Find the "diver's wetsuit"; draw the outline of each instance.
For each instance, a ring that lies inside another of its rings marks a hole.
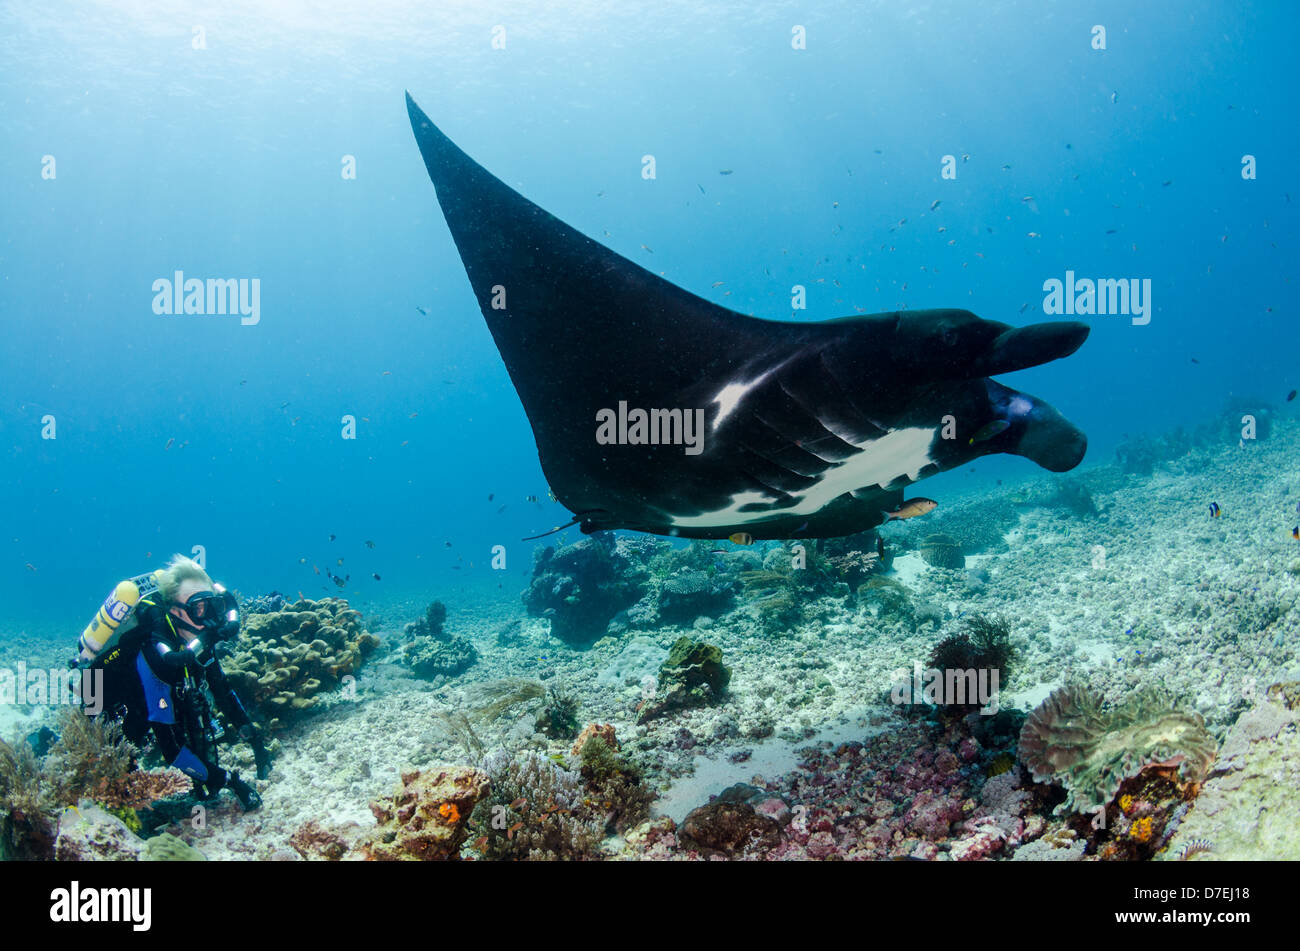
[[[130,664],[136,671],[129,688],[116,698],[122,713],[124,734],[134,743],[142,745],[150,729],[166,762],[191,776],[199,793],[209,798],[228,785],[248,807],[250,802],[261,802],[255,791],[236,775],[219,767],[198,713],[204,703],[200,687],[206,682],[213,698],[236,730],[252,726],[252,722],[226,678],[221,666],[206,645],[195,652],[185,648],[194,636],[176,627],[166,609],[146,599],[137,609],[138,625],[122,635],[120,647],[121,662]]]

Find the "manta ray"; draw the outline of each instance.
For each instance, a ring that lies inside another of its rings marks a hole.
[[[672,284],[579,232],[510,188],[468,156],[431,122],[407,93],[406,102],[416,140],[475,297],[531,424],[541,464],[554,495],[584,532],[619,529],[671,536],[722,539],[741,532],[758,539],[837,537],[875,528],[903,503],[907,485],[996,451],[1021,455],[1054,472],[1068,471],[1082,461],[1087,437],[1048,403],[989,378],[1068,356],[1082,344],[1090,328],[1079,322],[1040,323],[1018,328],[957,309],[908,311],[803,322],[756,318],[726,309]]]

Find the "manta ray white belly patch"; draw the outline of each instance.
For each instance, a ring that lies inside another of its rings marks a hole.
[[[773,502],[775,498],[748,490],[734,495],[726,507],[699,515],[672,517],[671,523],[678,528],[704,528],[720,525],[751,524],[777,517],[812,515],[843,494],[866,488],[885,488],[901,478],[917,481],[922,470],[933,463],[929,451],[936,434],[936,430],[920,427],[895,430],[877,439],[853,444],[862,451],[823,473],[814,484],[801,492],[790,494],[798,501],[775,511],[742,511],[748,504]]]

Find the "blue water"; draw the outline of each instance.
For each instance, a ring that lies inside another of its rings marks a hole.
[[[682,286],[738,311],[790,319],[790,285],[810,288],[806,320],[906,308],[959,307],[1018,325],[1042,318],[1043,281],[1065,275],[1151,278],[1155,306],[1149,326],[1098,316],[1089,342],[1072,358],[1003,379],[1046,399],[1090,434],[1089,464],[1108,461],[1122,435],[1203,422],[1235,393],[1278,403],[1297,380],[1292,275],[1296,255],[1294,43],[1300,11],[1293,3],[854,3],[606,4],[260,4],[8,4],[0,9],[0,235],[0,445],[6,470],[0,512],[0,600],[5,626],[73,637],[115,581],[203,545],[211,574],[245,591],[338,592],[310,566],[352,575],[346,594],[364,606],[465,591],[518,603],[534,544],[518,541],[569,518],[549,500],[526,419],[479,313],[414,142],[402,98],[404,88],[464,150],[543,208]],[[260,278],[262,319],[154,315],[152,282],[179,270],[188,276]],[[1028,461],[998,456],[925,484],[932,498],[1039,473]],[[940,179],[941,155],[965,155],[955,182]],[[507,546],[507,572],[486,567],[494,544]],[[1107,26],[1107,50],[1089,49],[1092,25]],[[340,439],[343,414],[358,417],[358,439]],[[1258,180],[1242,180],[1241,157],[1257,156]],[[807,27],[808,49],[791,50],[792,25]],[[657,180],[641,179],[641,156],[657,157]],[[340,177],[342,156],[356,156],[357,180]],[[506,49],[489,45],[496,24],[506,26]],[[54,416],[57,439],[41,439],[45,416]],[[207,49],[192,49],[194,26],[204,27]],[[54,180],[41,177],[44,155],[57,161]]]

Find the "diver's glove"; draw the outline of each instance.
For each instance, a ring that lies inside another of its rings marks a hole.
[[[247,741],[252,748],[256,765],[256,771],[257,779],[264,780],[268,778],[271,768],[271,761],[261,732],[255,724],[250,722],[241,727],[239,731],[241,737]]]
[[[245,812],[256,810],[261,807],[262,803],[261,797],[254,788],[235,773],[231,773],[227,785],[238,798]]]

